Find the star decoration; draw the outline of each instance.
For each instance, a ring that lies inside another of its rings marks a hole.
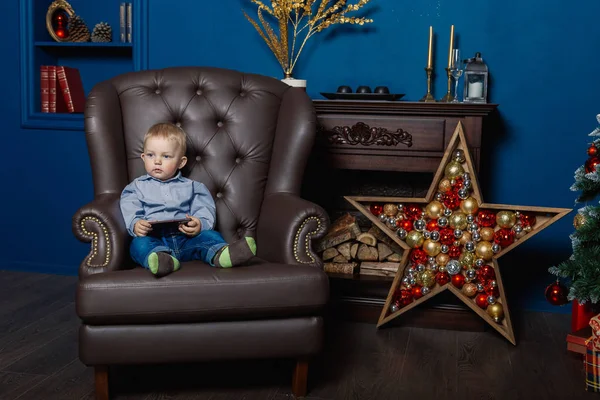
[[[461,123],[459,121],[425,198],[407,198],[350,196],[344,197],[376,226],[391,238],[403,249],[402,258],[378,322],[378,328],[445,290],[449,290],[502,335],[512,343],[516,343],[497,259],[569,213],[572,209],[492,204],[484,204]]]

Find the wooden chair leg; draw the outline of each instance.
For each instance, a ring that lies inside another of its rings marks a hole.
[[[292,381],[292,390],[293,394],[297,397],[302,397],[306,396],[307,392],[308,365],[309,364],[307,360],[298,360],[294,369]]]
[[[108,370],[108,366],[95,366],[95,400],[109,400],[109,393]]]

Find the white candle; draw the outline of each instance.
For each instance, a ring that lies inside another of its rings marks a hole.
[[[483,82],[470,82],[468,86],[468,97],[471,98],[479,98],[483,97]]]

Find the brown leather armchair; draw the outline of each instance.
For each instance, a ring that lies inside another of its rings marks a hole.
[[[73,218],[73,231],[79,240],[91,243],[91,251],[80,265],[76,304],[82,324],[79,336],[79,357],[84,364],[95,367],[96,398],[108,399],[108,365],[176,363],[259,358],[293,358],[297,361],[291,386],[295,395],[305,396],[308,359],[322,350],[323,322],[321,314],[328,299],[328,280],[321,267],[321,261],[311,248],[311,240],[323,236],[330,222],[322,208],[298,196],[305,166],[315,138],[316,118],[312,102],[305,93],[272,78],[213,68],[181,67],[129,73],[96,85],[88,98],[85,113],[85,130],[92,169],[95,193],[94,200],[77,211]],[[244,236],[254,236],[257,241],[257,255],[248,266],[218,270],[200,262],[183,263],[181,270],[160,279],[133,263],[129,256],[129,238],[119,207],[120,192],[133,179],[145,173],[140,155],[143,150],[143,136],[150,126],[163,120],[179,124],[188,134],[188,164],[183,172],[185,176],[203,182],[213,194],[217,207],[217,228],[228,242]]]

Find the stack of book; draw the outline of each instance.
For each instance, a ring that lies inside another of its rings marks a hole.
[[[64,66],[42,65],[40,69],[41,105],[41,113],[83,113],[85,105],[85,95],[81,78],[78,69]]]
[[[123,43],[132,43],[132,3],[126,3],[124,2],[120,4],[120,41]]]

